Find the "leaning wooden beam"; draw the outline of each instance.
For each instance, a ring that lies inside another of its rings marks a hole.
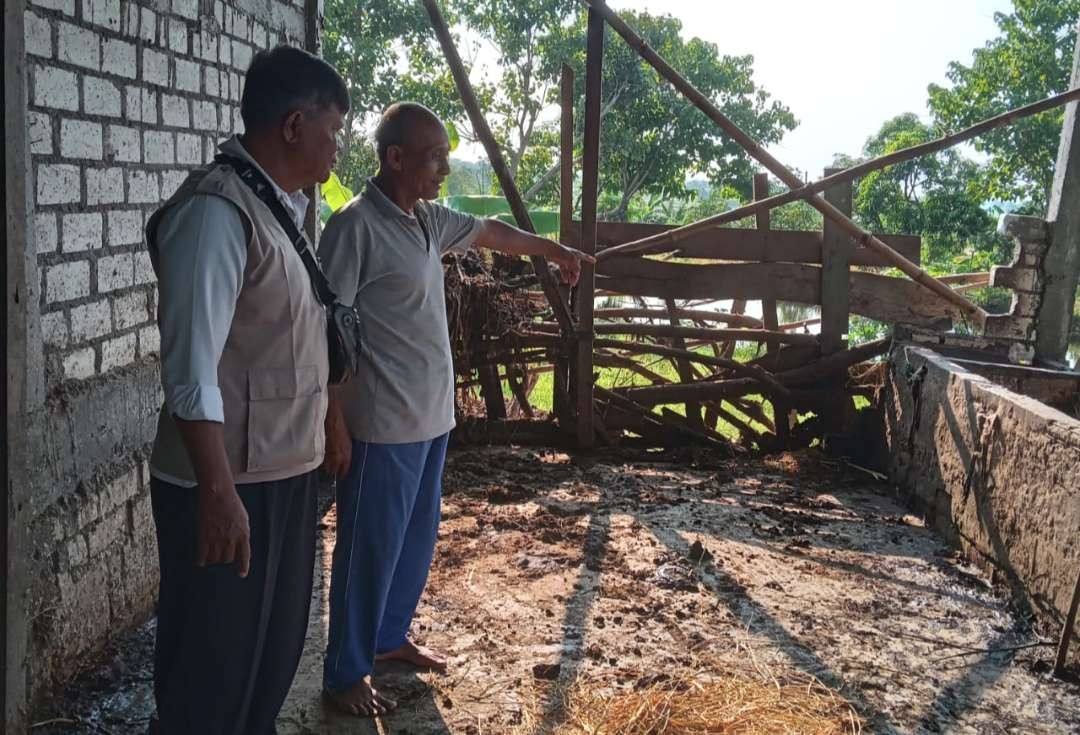
[[[625,396],[599,386],[594,386],[597,395],[622,409],[642,416],[651,423],[655,423],[694,438],[706,444],[722,448],[731,449],[730,443],[724,441],[719,441],[710,436],[693,430],[685,425],[672,421],[653,412],[648,408],[639,404]]]
[[[667,79],[688,99],[742,146],[746,151],[792,189],[802,187],[802,180],[736,125],[710,100],[680,75],[616,14],[601,0],[581,0],[592,10],[597,12],[658,72]],[[859,226],[834,206],[815,194],[805,200],[834,222],[858,243],[879,252],[892,265],[898,268],[918,283],[952,303],[965,314],[971,317],[981,326],[985,321],[985,312],[975,304],[935,279]]]
[[[800,344],[817,344],[817,336],[760,329],[733,329],[686,327],[677,327],[655,324],[625,323],[627,324],[598,324],[594,326],[595,333],[604,335],[621,334],[670,338],[674,337],[762,342],[774,337],[779,343]]]
[[[624,340],[596,339],[594,346],[642,354],[659,355],[669,357],[677,357],[702,364],[725,368],[754,381],[768,392],[786,396],[790,391],[766,371],[759,367],[725,358],[687,350],[681,350],[663,345],[649,344]]]
[[[470,118],[474,133],[483,145],[501,188],[519,227],[530,232],[536,233],[530,216],[506,164],[501,151],[484,117],[450,33],[435,0],[423,0],[424,4],[453,76],[463,105]],[[560,293],[546,261],[538,256],[531,256],[532,265],[557,321],[567,333],[574,331],[567,303]]]
[[[849,349],[833,353],[807,365],[776,373],[774,377],[784,385],[789,386],[810,383],[846,370],[852,366],[887,352],[891,343],[891,338],[884,338]]]
[[[606,351],[595,351],[593,357],[593,364],[604,367],[610,367],[628,370],[648,380],[654,384],[667,384],[671,381],[645,366],[639,361]]]
[[[762,320],[741,314],[734,314],[726,312],[688,309],[676,309],[675,313],[679,318],[696,321],[724,323],[736,327],[763,328]],[[644,319],[668,319],[668,312],[656,309],[640,308],[608,308],[595,310],[594,316],[599,319],[637,318]]]

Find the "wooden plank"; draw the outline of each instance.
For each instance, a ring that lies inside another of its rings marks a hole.
[[[827,354],[842,349],[846,343],[849,319],[849,274],[850,253],[853,248],[850,236],[833,221],[825,218],[823,226],[822,263],[821,277],[822,281],[821,323],[820,336],[823,353]],[[823,193],[826,200],[846,216],[852,216],[852,182],[845,182]],[[840,169],[825,169],[825,177]]]
[[[501,420],[507,417],[506,408],[497,366],[493,364],[488,364],[477,367],[478,378],[480,383],[480,391],[485,403],[486,417],[490,419]]]
[[[630,256],[610,259],[598,264],[597,287],[617,293],[658,298],[699,299],[757,299],[772,298],[807,304],[821,304],[821,279],[819,266],[787,263],[737,263],[721,265],[696,265],[669,263]],[[854,270],[849,275],[850,312],[883,322],[908,324],[938,330],[946,327],[958,313],[953,306],[905,279]]]
[[[1080,267],[1080,207],[1076,206],[1080,198],[1080,103],[1072,102],[1066,107],[1046,219],[1053,224],[1050,244],[1042,266],[1046,277],[1041,306],[1037,315],[1035,356],[1036,364],[1048,367],[1064,367]],[[1074,54],[1071,87],[1080,86],[1080,36],[1078,34]]]
[[[822,232],[777,230],[763,231],[752,229],[724,227],[696,233],[679,242],[679,247],[672,254],[677,257],[744,261],[821,263]],[[606,222],[598,222],[597,245],[602,250],[644,237],[672,230],[672,225]],[[919,264],[921,255],[921,238],[913,235],[874,234],[914,264]],[[868,267],[892,267],[889,262],[873,250],[860,246],[853,249],[851,260],[852,265]],[[564,244],[576,246],[578,239]]]
[[[596,252],[596,220],[598,189],[604,28],[603,18],[591,8],[588,14],[586,41],[585,117],[584,122],[581,235],[580,250],[590,254]],[[574,370],[576,393],[576,437],[578,448],[588,448],[594,445],[593,382],[593,350],[592,337],[595,279],[595,266],[583,262],[577,290],[577,325],[580,336],[577,342]]]

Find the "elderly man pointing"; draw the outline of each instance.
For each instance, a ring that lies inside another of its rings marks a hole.
[[[540,255],[558,264],[564,282],[576,283],[582,261],[592,257],[493,219],[479,219],[432,203],[449,171],[449,137],[439,117],[418,103],[397,103],[386,110],[375,133],[380,168],[363,192],[330,219],[321,240],[320,257],[340,299],[357,307],[365,335],[361,372],[350,384],[331,390],[327,424],[327,469],[339,476],[337,499],[337,535],[331,577],[329,641],[324,664],[324,695],[340,709],[362,717],[380,714],[396,706],[372,687],[370,675],[376,660],[395,659],[423,668],[445,669],[444,658],[415,644],[407,635],[432,561],[440,513],[441,481],[448,435],[454,424],[454,379],[445,308],[442,257],[449,253],[464,253],[474,245],[516,255]]]

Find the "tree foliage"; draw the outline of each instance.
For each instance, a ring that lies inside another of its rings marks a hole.
[[[929,86],[929,105],[936,122],[944,129],[956,130],[992,116],[1067,89],[1072,66],[1077,18],[1080,13],[1080,0],[1015,0],[1013,13],[997,13],[995,19],[1001,34],[975,51],[970,65],[952,62],[947,73],[951,87]],[[1063,114],[1059,108],[985,134],[974,142],[975,149],[990,156],[987,165],[976,173],[974,181],[982,198],[1024,202],[1032,212],[1040,212],[1044,209],[1052,179]]]

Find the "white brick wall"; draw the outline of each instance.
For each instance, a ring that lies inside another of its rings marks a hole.
[[[79,92],[77,75],[70,71],[48,66],[39,66],[34,68],[33,91],[33,100],[35,105],[53,109],[75,111],[79,109]]]
[[[102,246],[102,215],[98,213],[75,213],[63,215],[62,230],[62,250],[66,253],[84,252],[88,250],[97,249]]]
[[[24,15],[24,29],[26,53],[47,58],[52,58],[52,42],[51,27],[47,19],[27,10]]]
[[[37,201],[38,205],[63,204],[77,202],[81,199],[79,167],[72,165],[61,164],[57,165],[40,165],[37,169]]]
[[[45,113],[30,111],[28,115],[28,137],[31,153],[47,155],[53,153],[52,134],[52,118]]]
[[[102,357],[101,372],[106,372],[111,369],[128,365],[134,362],[136,357],[137,337],[135,333],[130,333],[123,336],[104,342],[102,346]]]
[[[190,103],[186,98],[173,95],[164,94],[161,96],[162,114],[162,120],[164,125],[172,127],[181,127],[187,129],[191,127]]]
[[[95,70],[100,69],[101,38],[95,31],[67,23],[60,23],[58,31],[58,60]]]
[[[142,77],[145,82],[160,86],[169,86],[169,57],[166,53],[144,48],[143,55]]]
[[[146,357],[150,355],[157,355],[160,351],[160,334],[156,326],[143,327],[139,332],[139,357]]]
[[[117,297],[113,302],[113,318],[115,327],[119,330],[126,330],[147,322],[150,317],[147,296],[145,291],[136,291],[125,296]]]
[[[140,210],[115,210],[109,212],[107,218],[108,243],[111,247],[115,247],[140,243],[142,239],[143,216]]]
[[[116,204],[124,201],[124,187],[123,170],[119,168],[110,168],[108,169],[87,169],[86,174],[86,203],[90,206],[102,204]]]
[[[111,315],[111,306],[108,298],[98,301],[74,307],[70,311],[70,327],[72,340],[77,343],[104,336],[112,330]]]
[[[85,379],[93,376],[95,372],[94,361],[95,363],[95,350],[91,347],[76,350],[67,354],[63,360],[63,366],[64,378],[69,380],[76,379]]]
[[[138,73],[136,48],[134,44],[118,39],[107,39],[104,43],[103,50],[102,71],[108,73],[134,79]]]
[[[116,125],[108,125],[105,144],[106,154],[106,160],[129,163],[141,161],[141,147],[139,131],[134,128]]]
[[[95,115],[118,117],[121,115],[121,93],[119,88],[111,82],[100,78],[84,77],[83,91],[84,95],[84,113]]]
[[[49,303],[74,300],[88,296],[90,292],[90,269],[88,261],[77,261],[48,267],[45,273],[46,288],[45,289],[46,299]]]
[[[144,131],[143,150],[144,162],[148,164],[171,164],[175,163],[173,136],[171,132],[157,131]]]
[[[198,165],[202,163],[202,141],[198,135],[185,133],[178,133],[176,139],[176,163],[183,165]]]
[[[131,253],[125,253],[113,256],[102,257],[97,260],[97,274],[98,292],[105,293],[130,288],[133,284],[134,273],[133,268],[133,257]],[[117,325],[118,328],[124,328]]]
[[[120,28],[120,0],[83,0],[83,19],[110,30],[119,32]]]
[[[238,108],[242,76],[255,50],[276,44],[283,29],[292,34],[303,14],[284,3],[271,11],[269,2],[249,3],[197,0],[26,0],[25,43],[30,56],[28,130],[35,190],[35,210],[31,224],[42,278],[41,321],[51,380],[85,379],[160,352],[160,338],[153,320],[156,309],[156,280],[142,233],[149,214],[183,182],[191,168],[211,160],[222,137],[242,129]]]
[[[75,119],[65,119],[61,121],[60,142],[61,155],[65,158],[73,159],[101,159],[103,155],[103,137],[102,126],[98,123]]]
[[[58,245],[57,215],[52,212],[41,212],[34,215],[34,233],[37,252],[41,254],[55,252]]]

